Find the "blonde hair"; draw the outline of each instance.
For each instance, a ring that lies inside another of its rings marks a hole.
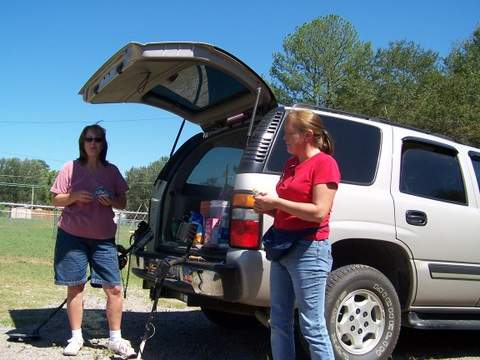
[[[332,155],[334,151],[334,144],[332,138],[325,128],[322,121],[321,117],[317,114],[313,112],[304,110],[293,110],[288,113],[287,120],[291,121],[294,127],[303,132],[310,130],[312,131],[316,147],[318,147],[321,151],[326,153]]]

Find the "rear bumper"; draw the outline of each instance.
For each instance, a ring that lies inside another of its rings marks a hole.
[[[239,301],[242,293],[242,289],[240,272],[239,267],[232,265],[204,262],[187,261],[186,263],[173,266],[169,275],[164,279],[163,286],[176,292],[187,295],[200,295],[231,302]],[[137,276],[151,283],[155,283],[156,277],[145,269],[136,268],[132,268],[132,272]]]

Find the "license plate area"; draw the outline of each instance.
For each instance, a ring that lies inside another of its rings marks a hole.
[[[170,268],[169,273],[167,276],[168,278],[183,282],[190,284],[192,283],[192,278],[193,270],[187,265],[175,265]]]
[[[188,265],[177,265],[171,267],[170,272],[168,277],[173,280],[185,283],[191,286],[196,294],[206,295],[207,296],[222,297],[224,294],[222,281],[220,275],[214,271],[202,269],[195,269]]]

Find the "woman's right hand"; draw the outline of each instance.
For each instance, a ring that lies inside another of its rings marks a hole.
[[[255,212],[260,214],[267,213],[271,213],[275,208],[274,202],[275,202],[276,197],[270,196],[265,192],[258,192],[254,197],[255,200],[254,205],[254,210]]]
[[[71,205],[77,202],[80,203],[89,203],[93,201],[93,197],[91,193],[87,191],[77,191],[75,192],[67,193],[55,194],[52,201],[54,206],[60,206],[62,207]]]
[[[88,203],[92,201],[93,201],[93,197],[91,193],[87,191],[78,191],[70,193],[70,195],[72,202]]]

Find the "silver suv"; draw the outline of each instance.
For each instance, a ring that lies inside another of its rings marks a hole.
[[[199,306],[208,318],[218,324],[234,327],[251,319],[268,320],[269,294],[269,264],[261,247],[261,235],[272,224],[272,217],[254,214],[252,196],[255,190],[273,193],[284,163],[288,156],[282,137],[282,122],[292,108],[303,108],[320,114],[336,145],[335,157],[341,169],[342,181],[337,194],[331,219],[334,266],[327,287],[326,316],[337,359],[367,359],[386,358],[392,353],[402,325],[430,329],[480,329],[480,257],[479,244],[480,224],[480,150],[413,129],[393,125],[383,120],[304,105],[280,106],[266,83],[247,66],[231,54],[209,44],[177,43],[128,44],[108,60],[88,81],[80,91],[85,101],[92,103],[127,102],[142,103],[168,110],[200,126],[203,132],[184,143],[169,160],[153,186],[148,220],[155,237],[142,254],[143,265],[134,272],[143,277],[145,286],[152,288],[147,268],[163,257],[183,255],[187,244],[175,236],[179,219],[196,219],[203,227],[187,263],[174,267],[170,278],[165,281],[163,296],[179,298],[192,306]],[[213,206],[220,215],[211,215]]]

